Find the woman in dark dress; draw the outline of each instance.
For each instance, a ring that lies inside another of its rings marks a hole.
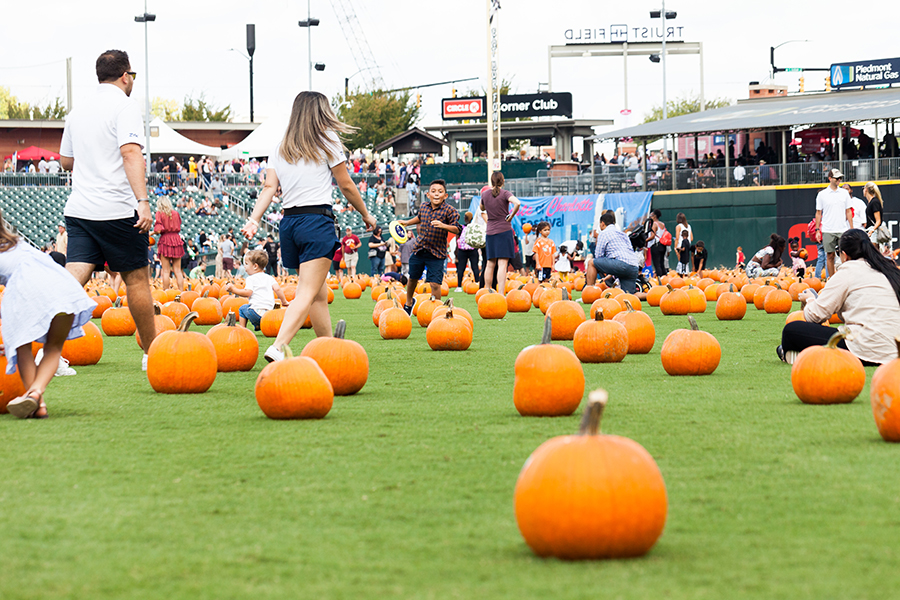
[[[504,177],[500,171],[494,171],[491,176],[491,188],[483,191],[481,198],[481,210],[487,213],[487,224],[485,249],[487,261],[484,270],[484,284],[490,287],[495,273],[497,274],[497,290],[504,295],[509,261],[515,256],[515,245],[514,236],[510,222],[520,208],[520,201],[508,191],[503,189]],[[513,205],[512,213],[509,210],[509,204]]]

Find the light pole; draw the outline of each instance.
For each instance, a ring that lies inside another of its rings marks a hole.
[[[250,123],[254,122],[254,106],[253,83],[253,56],[255,49],[255,25],[251,24],[247,24],[247,48],[248,56],[239,50],[234,48],[229,49],[229,51],[234,51],[249,61],[250,107]]]
[[[148,28],[147,23],[156,21],[156,15],[147,12],[147,1],[145,0],[145,9],[143,14],[134,17],[135,22],[144,23],[145,43],[145,71],[144,75],[145,87],[145,141],[146,159],[145,164],[147,177],[150,173],[151,152],[150,149],[150,121],[151,117],[150,108],[149,83],[149,63],[148,40]]]
[[[661,10],[654,10],[650,11],[650,18],[661,18],[662,22],[662,42],[661,57],[663,76],[663,104],[662,108],[663,114],[663,120],[667,119],[667,100],[666,91],[667,86],[666,73],[666,39],[667,35],[666,24],[667,19],[673,19],[677,17],[676,11],[666,11],[665,6],[665,0],[662,0]],[[668,162],[667,139],[664,137],[664,155]],[[649,59],[653,62],[659,62],[660,57],[652,54]]]
[[[345,97],[344,95],[345,101],[349,93],[349,80],[356,75],[365,71],[370,70],[377,67],[371,66],[359,70],[350,76],[345,78]]]
[[[311,17],[311,12],[310,4],[311,0],[307,0],[308,10],[307,19],[299,21],[298,24],[301,28],[307,28],[308,33],[309,83],[309,91],[312,91],[312,71],[314,67],[312,60],[311,49],[311,28],[320,24],[319,19],[315,19]],[[325,67],[324,63],[316,63],[314,68],[318,71],[324,71]]]

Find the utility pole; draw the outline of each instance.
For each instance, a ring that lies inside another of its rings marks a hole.
[[[67,89],[67,97],[66,114],[70,113],[72,109],[72,57],[68,57],[66,60],[66,67]]]
[[[255,50],[255,24],[246,24],[246,41],[247,51],[249,55],[249,72],[250,106],[250,123],[254,122],[254,105],[253,82],[253,57]]]
[[[144,75],[145,89],[145,142],[146,158],[145,165],[148,178],[150,174],[151,153],[150,146],[150,123],[151,117],[149,87],[149,61],[148,38],[148,23],[155,21],[156,15],[147,13],[147,0],[144,1],[145,9],[143,14],[135,17],[135,22],[140,22],[144,23],[145,35],[145,71]]]

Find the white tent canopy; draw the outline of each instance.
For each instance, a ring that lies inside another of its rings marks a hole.
[[[266,120],[243,140],[230,148],[220,152],[220,158],[225,159],[263,157],[267,157],[283,138],[289,119],[289,115],[283,115]]]
[[[215,157],[219,156],[222,152],[220,148],[203,145],[188,138],[178,133],[158,117],[150,123],[151,128],[158,128],[158,136],[150,138],[149,144],[151,155],[194,155],[199,157],[203,155]]]

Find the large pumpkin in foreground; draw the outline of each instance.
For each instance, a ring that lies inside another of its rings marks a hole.
[[[346,323],[343,319],[338,321],[333,337],[318,337],[309,342],[301,352],[301,356],[312,358],[317,363],[332,385],[334,395],[342,396],[355,394],[363,388],[367,381],[369,370],[369,362],[367,354],[362,345],[352,340],[345,339]]]
[[[885,441],[894,442],[900,442],[900,359],[896,359],[878,367],[873,375],[870,387],[870,397],[874,418],[880,434]],[[898,352],[900,352],[900,338],[897,338]]]
[[[864,368],[860,360],[847,350],[838,348],[837,344],[851,334],[846,327],[841,327],[829,340],[825,346],[812,346],[805,349],[796,357],[791,369],[791,382],[796,395],[805,404],[833,404],[850,403],[859,395],[865,384],[866,377]]]
[[[202,333],[186,331],[190,324],[198,315],[193,311],[185,316],[177,330],[164,332],[158,335],[150,345],[148,353],[147,376],[152,388],[157,392],[178,394],[206,392],[214,382],[217,370],[217,361],[216,352],[212,342]]]
[[[333,387],[316,361],[306,356],[294,357],[286,344],[283,348],[285,359],[271,363],[262,370],[255,384],[255,394],[258,404],[265,415],[272,419],[304,419],[325,417],[332,407],[334,396]]]
[[[649,551],[662,533],[667,518],[667,495],[664,481],[654,460],[640,444],[624,437],[599,434],[600,422],[607,398],[605,390],[591,392],[578,435],[560,436],[545,442],[526,461],[515,486],[514,507],[518,527],[527,544],[539,556],[572,560],[638,557]]]
[[[585,380],[584,374],[580,361],[573,351],[563,346],[551,344],[552,318],[546,318],[541,344],[527,347],[521,351],[515,362],[514,404],[522,416],[560,416],[572,414],[580,404],[584,392]]]

